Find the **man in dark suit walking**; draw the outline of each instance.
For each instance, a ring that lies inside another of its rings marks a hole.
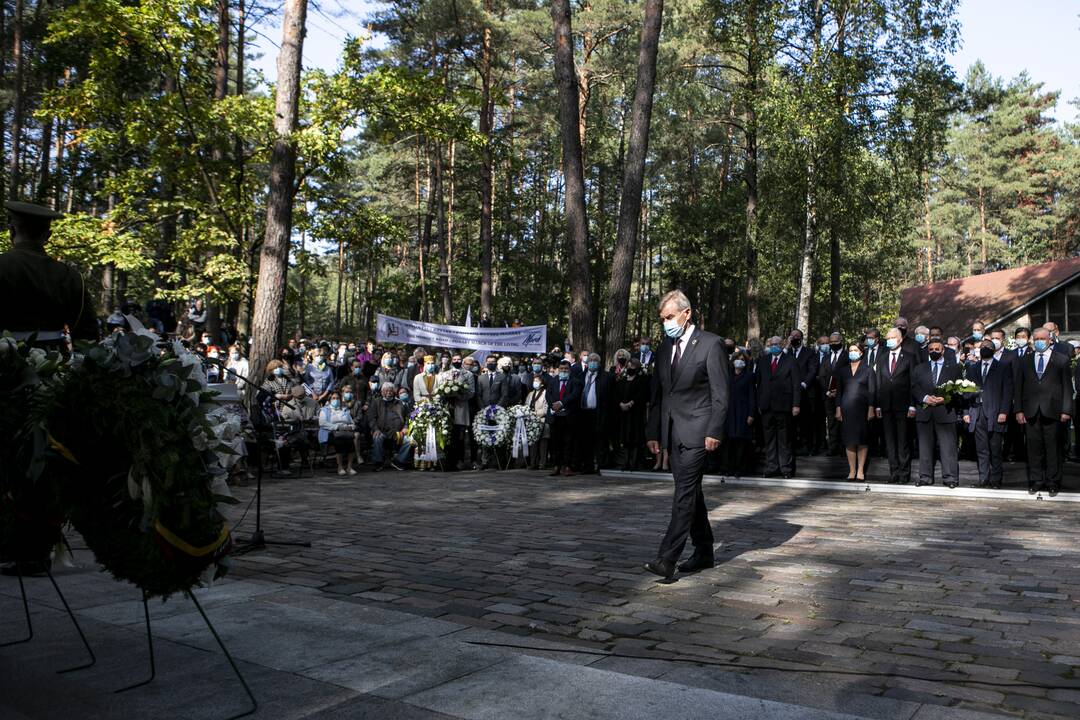
[[[916,409],[912,402],[912,370],[917,360],[910,352],[903,349],[903,337],[899,329],[893,328],[887,332],[885,349],[880,352],[875,369],[876,376],[876,395],[875,402],[876,414],[881,422],[890,472],[890,484],[910,482],[911,464],[911,445],[909,435],[909,421],[915,417]]]
[[[1017,423],[1025,428],[1028,457],[1028,477],[1029,493],[1033,494],[1041,490],[1048,490],[1052,497],[1060,490],[1063,457],[1059,434],[1064,423],[1068,423],[1073,413],[1073,404],[1070,366],[1068,357],[1052,349],[1049,330],[1044,327],[1033,332],[1033,350],[1016,361],[1014,403]]]
[[[912,378],[912,404],[916,406],[916,422],[919,447],[919,479],[915,482],[917,486],[934,484],[935,448],[940,455],[943,481],[949,488],[955,488],[959,483],[959,469],[955,411],[945,404],[945,398],[937,394],[937,389],[942,383],[961,379],[961,366],[944,356],[944,343],[940,337],[930,338],[926,348],[928,359],[916,365]]]
[[[683,292],[676,290],[663,295],[658,306],[666,337],[658,348],[654,383],[646,436],[650,452],[658,456],[662,447],[668,449],[674,484],[674,494],[669,524],[654,561],[645,564],[647,570],[667,580],[674,575],[677,562],[689,537],[694,546],[694,553],[690,559],[677,567],[681,572],[690,572],[714,566],[713,536],[701,487],[706,455],[718,448],[724,432],[729,394],[729,367],[720,337],[696,328],[691,321],[692,311],[689,299]]]
[[[797,404],[805,410],[794,424],[794,432],[793,443],[797,452],[810,455],[813,450],[814,438],[814,416],[809,410],[811,406],[811,394],[817,391],[818,355],[815,349],[804,347],[804,333],[797,329],[792,331],[789,337],[789,346],[787,351],[795,361],[800,388]]]
[[[1011,367],[995,358],[996,347],[991,339],[982,339],[979,348],[979,358],[968,365],[967,378],[976,383],[980,390],[964,414],[964,421],[974,434],[980,480],[977,486],[998,488],[1002,486],[1003,466],[1003,442],[1007,429],[1007,423],[1012,407],[1014,392],[1013,372]]]
[[[757,360],[755,374],[759,410],[761,414],[765,443],[765,478],[781,474],[786,478],[794,476],[795,468],[793,425],[800,412],[800,378],[798,366],[791,355],[781,352],[780,337],[772,337],[767,341],[766,354]]]

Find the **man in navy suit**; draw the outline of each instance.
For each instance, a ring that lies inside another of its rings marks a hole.
[[[846,366],[849,362],[847,354],[844,349],[843,334],[834,331],[828,338],[828,352],[823,355],[819,363],[818,382],[823,398],[825,413],[827,451],[828,455],[837,455],[841,453],[836,415],[836,396],[834,376],[838,369]]]
[[[551,428],[549,444],[549,457],[556,458],[552,477],[561,473],[566,476],[573,475],[572,461],[573,438],[572,433],[575,417],[579,409],[582,387],[580,379],[572,375],[569,361],[565,359],[559,362],[557,377],[547,376],[546,397],[548,408],[547,420]]]
[[[878,356],[876,366],[872,368],[876,376],[875,414],[881,420],[890,472],[890,484],[906,484],[910,482],[911,466],[911,445],[909,435],[909,421],[915,417],[916,409],[912,402],[912,371],[918,359],[910,351],[904,349],[903,335],[897,327],[887,331],[885,347]]]
[[[758,402],[765,442],[765,477],[771,477],[781,473],[787,479],[795,473],[794,441],[793,425],[800,412],[801,377],[797,363],[791,355],[782,352],[780,338],[775,336],[768,339],[765,354],[756,361],[755,375]]]
[[[964,421],[974,434],[980,481],[977,486],[998,488],[1002,486],[1003,441],[1007,430],[1008,417],[1011,413],[1014,393],[1013,370],[1009,365],[995,358],[996,349],[992,339],[983,339],[978,347],[979,358],[968,363],[967,379],[972,380],[980,389],[965,412]]]
[[[644,564],[647,570],[669,581],[673,574],[688,537],[694,545],[694,555],[677,568],[684,573],[714,566],[714,541],[701,486],[707,454],[718,449],[725,427],[729,396],[729,366],[721,337],[694,327],[690,300],[681,290],[665,293],[658,306],[666,337],[657,351],[656,368],[646,434],[648,448],[655,457],[663,447],[668,449],[674,484],[674,493],[669,524],[654,561]]]
[[[1033,349],[1017,361],[1014,379],[1014,409],[1017,423],[1025,427],[1028,456],[1028,481],[1030,494],[1046,489],[1052,497],[1060,490],[1063,455],[1060,439],[1061,427],[1070,421],[1073,411],[1073,392],[1069,357],[1052,349],[1050,331],[1044,327],[1033,332]]]
[[[935,448],[940,455],[943,481],[949,488],[955,488],[959,483],[959,473],[955,410],[946,405],[945,398],[937,394],[937,389],[942,383],[961,379],[961,366],[945,356],[943,340],[939,337],[929,339],[926,348],[927,360],[916,365],[912,378],[912,403],[916,408],[916,422],[919,445],[919,477],[915,485],[934,485]]]
[[[811,394],[817,391],[818,355],[815,349],[804,347],[804,333],[796,328],[790,334],[787,352],[795,359],[800,384],[799,407],[807,409],[794,425],[795,435],[793,442],[799,453],[811,454],[813,449],[814,421],[813,413],[809,412],[811,405]]]

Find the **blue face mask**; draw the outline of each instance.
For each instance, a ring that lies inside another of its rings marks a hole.
[[[650,348],[651,347],[647,344],[641,344],[640,347],[641,352],[648,352]]]
[[[920,345],[926,342],[927,336],[921,333],[917,333],[915,336],[915,341]]]
[[[886,345],[888,349],[895,349],[898,345],[898,340],[895,338],[888,338],[886,341]]]
[[[361,372],[361,368],[357,367],[352,369],[354,370],[352,371],[354,376],[360,376]]]
[[[875,347],[877,343],[877,339],[873,337],[867,337],[865,343],[869,349]]]
[[[403,403],[407,402],[409,400],[409,396],[406,394],[402,394],[399,396],[399,400]]]
[[[531,366],[534,373],[538,373],[542,372],[543,368],[542,364],[534,364]]]
[[[663,328],[666,335],[674,340],[678,338],[685,332],[685,326],[680,325],[676,319],[672,318],[672,319],[663,321]]]
[[[276,368],[274,371],[274,375],[277,377],[281,377],[284,376],[285,372],[283,368]]]
[[[1048,341],[1039,339],[1041,340],[1035,340],[1033,344],[1036,352],[1044,352],[1049,346]]]
[[[353,397],[351,393],[347,393],[343,395],[343,399],[346,403],[347,402],[351,401]]]
[[[588,369],[591,371],[595,371],[599,369],[599,362],[595,361],[590,361],[588,364]]]
[[[849,351],[848,356],[850,362],[855,362],[861,359],[861,353],[854,351]]]
[[[427,364],[425,367],[425,372],[428,374],[434,374],[436,371],[436,366],[433,364]]]
[[[972,337],[976,342],[981,341],[985,334],[981,331],[973,331]]]
[[[559,374],[559,378],[564,381],[569,379],[570,375],[571,374],[567,371],[560,371]]]
[[[379,386],[379,382],[370,382],[369,385],[372,390],[377,390]]]
[[[741,359],[737,359],[733,361],[734,367],[738,369],[744,369],[746,365],[746,361]]]
[[[333,399],[330,404],[332,408],[336,409],[340,407],[340,401],[337,399]]]
[[[830,349],[828,344],[824,344],[819,344],[818,347],[820,352],[824,353],[828,353]]]
[[[768,348],[768,352],[773,355],[779,355],[783,349],[778,345],[769,345]]]

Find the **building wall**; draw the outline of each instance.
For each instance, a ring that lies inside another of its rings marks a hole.
[[[1038,327],[1048,321],[1052,321],[1058,324],[1061,338],[1066,339],[1080,339],[1080,278],[1048,296],[1022,309],[1007,317],[1001,322],[989,327],[994,329],[1001,328],[1011,337],[1017,328],[1024,327],[1031,329]]]

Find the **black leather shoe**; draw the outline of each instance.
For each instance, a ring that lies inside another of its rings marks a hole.
[[[1028,494],[1030,495],[1034,495],[1038,492],[1038,488],[1034,486],[1029,486],[1028,490]]]
[[[676,568],[674,563],[658,559],[655,561],[645,563],[644,568],[648,571],[659,576],[665,580],[669,580],[674,576]]]
[[[678,565],[678,570],[683,573],[690,573],[715,567],[714,555],[702,556],[695,552],[687,561]]]
[[[1051,487],[1048,492],[1049,496],[1052,497],[1058,496],[1057,495],[1059,491],[1059,488],[1055,487]]]
[[[954,481],[949,481],[951,482],[946,483],[947,487],[951,489],[954,489],[958,487],[958,483]]]

